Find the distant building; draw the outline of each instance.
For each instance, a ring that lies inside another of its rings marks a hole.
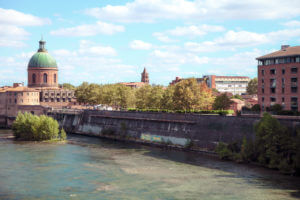
[[[209,88],[213,88],[217,90],[222,93],[226,92],[227,93],[232,93],[233,95],[240,94],[238,95],[244,94],[246,93],[246,89],[250,80],[252,80],[248,77],[244,76],[221,76],[211,75],[207,75],[200,78],[196,78],[197,82],[200,83],[205,82]],[[179,78],[181,77],[177,77],[169,84],[173,85],[185,79]]]
[[[208,87],[210,88],[214,88],[220,92],[222,93],[225,92],[231,93],[234,95],[239,94],[239,95],[247,93],[246,92],[247,86],[251,79],[249,77],[245,76],[221,76],[211,75],[207,75],[203,77],[206,78],[206,82]]]
[[[1,87],[0,90],[0,115],[10,117],[15,117],[19,111],[22,112],[29,112],[33,114],[42,114],[44,113],[44,109],[40,104],[40,94],[39,90],[22,86],[17,85],[19,84],[14,84],[14,86],[12,87]]]
[[[280,50],[271,53],[257,58],[258,62],[258,101],[262,108],[264,110],[271,105],[278,104],[282,105],[285,110],[296,110],[300,111],[299,102],[300,104],[300,93],[298,89],[298,85],[300,77],[299,73],[300,63],[300,46],[291,47],[288,45],[282,45]]]
[[[149,74],[146,69],[145,67],[143,71],[141,74],[141,82],[121,82],[118,84],[122,84],[132,88],[139,88],[145,85],[149,84]]]

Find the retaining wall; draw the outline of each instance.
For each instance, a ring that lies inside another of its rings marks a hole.
[[[51,112],[47,114],[54,117],[66,131],[75,133],[105,137],[117,137],[130,140],[134,139],[140,141],[156,142],[164,144],[172,144],[184,146],[190,144],[190,140],[197,147],[204,150],[213,150],[218,142],[223,142],[228,143],[237,141],[240,142],[245,137],[250,139],[255,137],[254,130],[254,124],[259,121],[260,117],[245,117],[227,116],[209,115],[187,114],[161,113],[132,112],[112,111],[99,111],[87,110],[79,113],[65,113]],[[280,119],[280,122],[293,129],[300,126],[300,119]]]

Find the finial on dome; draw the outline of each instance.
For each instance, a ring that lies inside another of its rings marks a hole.
[[[45,48],[45,43],[46,43],[43,39],[43,35],[41,35],[41,40],[39,42],[39,47],[38,52],[47,52],[47,50]]]

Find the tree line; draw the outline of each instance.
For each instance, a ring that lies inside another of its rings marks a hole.
[[[120,84],[107,84],[103,85],[84,82],[75,89],[75,94],[78,102],[94,105],[99,104],[109,105],[119,109],[135,108],[140,109],[157,109],[180,110],[211,110],[216,97],[213,94],[212,90],[204,83],[197,83],[196,79],[192,78],[190,79],[185,79],[174,85],[169,85],[167,88],[160,85],[146,85],[139,88],[133,88]]]

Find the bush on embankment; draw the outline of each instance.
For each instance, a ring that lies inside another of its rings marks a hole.
[[[27,140],[35,141],[52,140],[64,140],[66,139],[66,135],[64,130],[59,131],[59,125],[57,121],[51,117],[50,117],[43,115],[39,116],[33,115],[29,113],[18,113],[18,115],[12,126],[13,133],[16,139]]]
[[[128,108],[127,111],[144,112],[154,112],[171,113],[186,113],[203,114],[214,114],[225,115],[232,114],[235,112],[232,110],[176,110],[158,109],[142,109],[132,108]]]
[[[239,161],[240,162],[253,162],[261,164],[263,166],[274,169],[278,169],[284,173],[300,175],[300,130],[297,130],[296,133],[292,133],[292,131],[280,124],[278,120],[274,118],[268,113],[264,113],[263,118],[254,126],[256,136],[254,141],[244,138],[242,144],[235,143],[227,144],[221,143],[217,146],[216,151],[222,159]]]

